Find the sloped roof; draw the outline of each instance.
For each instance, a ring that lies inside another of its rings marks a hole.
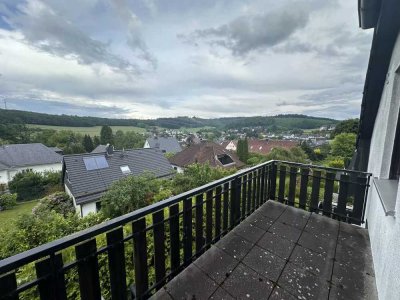
[[[176,153],[181,151],[182,149],[178,141],[175,137],[156,137],[152,138],[148,138],[147,141],[152,149],[153,148],[159,149],[166,152],[167,153]]]
[[[106,151],[106,149],[107,145],[99,145],[90,153],[105,153]]]
[[[63,170],[68,172],[68,180],[64,181],[76,199],[77,204],[89,202],[99,199],[104,192],[109,188],[112,183],[126,176],[121,172],[121,166],[128,166],[133,176],[141,175],[146,172],[152,173],[157,177],[164,177],[173,174],[173,170],[170,164],[161,151],[149,148],[147,149],[137,149],[121,151],[115,151],[112,156],[107,156],[103,153],[98,153],[71,155],[64,156],[64,165]],[[105,157],[108,164],[107,168],[92,170],[87,170],[85,166],[84,159],[90,157]]]
[[[187,148],[170,158],[170,162],[174,165],[182,167],[185,167],[191,164],[198,163],[202,164],[208,162],[211,166],[216,167],[225,167],[217,158],[217,156],[225,154],[231,157],[234,163],[235,164],[229,165],[232,167],[240,167],[244,166],[244,163],[240,161],[237,155],[227,150],[220,145],[213,142],[204,141],[198,144],[191,145]]]
[[[44,145],[40,143],[35,143],[33,144],[16,144],[6,145],[0,146],[0,170],[10,168],[30,166],[51,164],[58,163],[62,163],[62,156],[56,153],[52,150]]]
[[[266,154],[270,153],[273,148],[281,148],[290,149],[299,145],[297,141],[279,140],[266,140],[250,139],[248,140],[249,152],[250,152],[262,154],[266,155]]]

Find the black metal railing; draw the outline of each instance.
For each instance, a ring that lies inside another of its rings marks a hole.
[[[270,161],[208,184],[90,228],[0,261],[0,299],[102,299],[128,299],[133,298],[144,299],[149,297],[223,236],[269,199],[276,200],[287,204],[351,223],[362,224],[370,174],[359,172],[278,161]]]

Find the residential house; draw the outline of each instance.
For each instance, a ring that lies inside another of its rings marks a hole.
[[[57,154],[62,155],[64,154],[62,149],[61,149],[57,147],[49,147],[49,149],[50,149],[57,153]]]
[[[400,211],[400,109],[400,0],[364,0],[359,2],[359,12],[360,26],[364,29],[374,29],[374,34],[366,79],[364,89],[357,146],[356,169],[369,171],[373,177],[368,195],[366,210],[367,226],[370,236],[377,288],[379,299],[400,299],[400,221],[399,217]]]
[[[36,172],[43,173],[47,171],[61,171],[62,167],[62,156],[58,154],[51,149],[40,143],[36,143],[32,144],[13,144],[0,146],[0,184],[6,184],[13,179],[14,176],[19,172],[30,169]]]
[[[159,149],[164,153],[172,153],[174,154],[180,152],[182,149],[178,141],[175,137],[153,137],[147,139],[144,145],[144,148],[152,148]]]
[[[81,216],[85,216],[100,209],[100,198],[108,189],[113,183],[126,176],[135,176],[143,174],[147,172],[154,174],[157,178],[161,178],[170,176],[174,173],[171,165],[160,150],[156,149],[137,149],[121,151],[114,151],[112,146],[108,146],[106,151],[101,153],[97,153],[70,155],[64,156],[63,163],[63,183],[66,191],[73,199],[75,207]]]
[[[252,139],[248,139],[249,152],[254,153],[258,153],[264,155],[269,154],[273,148],[277,148],[278,147],[288,149],[298,146],[298,141],[282,140],[266,140]],[[230,151],[236,152],[237,148],[237,140],[232,140],[230,141],[226,141],[221,144],[221,146]]]
[[[202,164],[209,163],[213,167],[220,167],[229,168],[234,167],[239,168],[244,166],[244,163],[240,161],[236,154],[229,151],[224,148],[220,145],[213,142],[204,141],[197,144],[190,145],[189,147],[178,153],[169,159],[174,169],[179,172],[183,172],[184,168],[191,164],[198,163]]]

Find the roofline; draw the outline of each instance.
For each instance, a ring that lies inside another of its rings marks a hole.
[[[101,155],[106,153],[106,151],[102,152],[100,152],[92,153],[93,152],[87,153],[83,153],[71,154],[63,155],[63,159],[65,157],[73,157],[86,156]],[[156,148],[131,148],[133,149],[115,150],[114,149],[114,153],[125,152],[139,150],[159,150]]]

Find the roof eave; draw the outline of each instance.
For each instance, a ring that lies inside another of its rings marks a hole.
[[[380,13],[380,8],[381,0],[359,0],[358,3],[359,25],[362,29],[368,29],[375,28],[377,24]]]

